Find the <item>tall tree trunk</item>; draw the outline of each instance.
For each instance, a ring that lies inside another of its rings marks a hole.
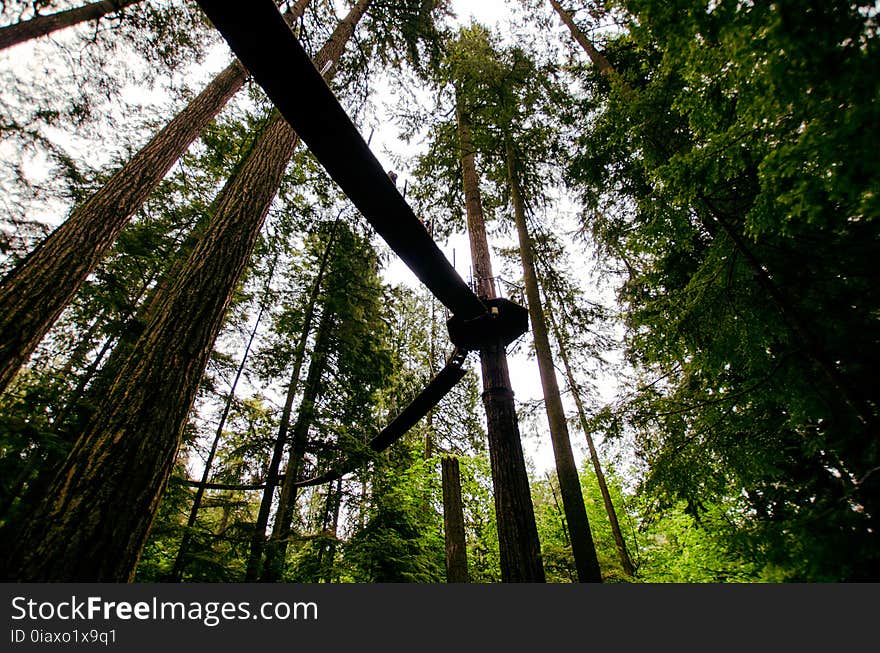
[[[45,15],[38,15],[33,18],[0,28],[0,50],[13,46],[31,39],[47,35],[59,30],[92,20],[99,19],[108,14],[119,11],[128,6],[137,3],[142,0],[102,0],[82,6]]]
[[[611,65],[607,58],[599,51],[595,47],[574,21],[571,13],[563,9],[558,0],[549,0],[552,6],[565,24],[578,44],[582,47],[596,67],[605,75],[611,77],[617,77],[616,71]]]
[[[341,213],[334,224],[306,305],[301,333],[294,352],[294,362],[276,437],[270,459],[256,524],[254,530],[246,571],[245,580],[249,582],[257,580],[260,575],[267,526],[275,491],[279,483],[279,471],[283,454],[288,444],[288,434],[293,403],[298,391],[298,384],[302,366],[305,358],[308,338],[311,333],[318,298],[337,231]]]
[[[335,66],[342,54],[357,25],[373,0],[359,0],[339,24],[314,59],[315,66],[325,77],[330,78],[334,73]],[[246,569],[246,581],[255,581],[261,574],[262,553],[265,547],[265,532],[268,521],[268,513],[271,497],[266,501],[267,495],[274,491],[274,486],[270,489],[267,482],[254,534],[250,553]],[[272,112],[269,125],[280,124],[286,126],[292,138],[297,139],[295,132],[289,127],[281,114],[275,108]],[[271,463],[276,463],[274,475],[270,467],[270,477],[276,485],[280,457],[273,452]],[[265,566],[262,576],[267,579],[275,573],[277,566],[273,559],[273,564]],[[284,500],[287,484],[282,487],[282,495],[280,500]],[[276,440],[276,450],[285,443]],[[267,554],[275,556],[274,546]],[[281,544],[286,551],[286,544]]]
[[[602,577],[586,511],[576,463],[572,451],[566,418],[559,390],[535,266],[531,239],[529,233],[517,167],[517,160],[511,143],[506,143],[507,172],[520,248],[528,307],[557,473],[562,501],[569,529],[570,540],[579,582],[602,582]]]
[[[213,463],[235,396],[238,383],[247,363],[251,348],[255,339],[264,314],[268,306],[269,295],[271,291],[271,284],[277,259],[277,254],[270,270],[258,313],[239,365],[230,387],[205,464],[200,484],[196,491],[188,518],[185,531],[179,547],[171,574],[171,581],[180,582],[187,562],[186,557],[192,538],[192,530],[195,525],[201,506],[207,484],[210,479]]]
[[[51,449],[50,451],[34,451],[30,457],[26,466],[15,480],[10,494],[0,502],[0,515],[6,514],[14,500],[20,497],[22,501],[27,501],[29,497],[40,496],[54,473],[55,469],[64,459],[64,453]],[[74,411],[80,407],[87,387],[95,378],[104,358],[118,340],[118,335],[111,335],[106,338],[94,358],[77,380],[76,385],[67,397],[65,402],[52,421],[52,428],[64,439],[72,439],[67,431],[68,427],[67,423]],[[145,293],[149,280],[141,289],[134,301],[135,303]],[[103,315],[95,324],[105,325],[105,320]],[[91,339],[88,334],[81,339],[86,343]],[[73,367],[70,361],[66,367],[68,373]],[[67,373],[62,372],[62,378]]]
[[[163,294],[180,273],[193,250],[209,224],[211,212],[209,211],[196,217],[187,227],[186,233],[179,239],[176,250],[168,257],[169,261],[142,303],[138,306],[136,314],[131,316],[117,345],[110,354],[105,366],[101,369],[99,378],[92,390],[92,394],[100,394],[107,389],[103,386],[114,378],[120,366],[129,355],[142,331],[154,316],[160,304]],[[299,0],[296,4],[285,12],[284,18],[291,27],[301,17],[311,0]]]
[[[5,278],[0,286],[0,391],[4,388],[29,356],[126,225],[174,163],[245,81],[247,72],[235,62],[210,83],[208,87],[109,180],[105,186],[79,207]]]
[[[157,134],[98,191],[72,212],[70,216],[0,282],[0,393],[4,390],[19,369],[27,360],[91,272],[95,269],[122,230],[174,164],[247,80],[248,73],[238,61],[234,61],[211,81],[206,88]],[[310,0],[299,0],[289,14],[289,21],[301,15]]]
[[[622,567],[627,576],[635,576],[635,568],[629,553],[620,527],[618,518],[592,436],[588,426],[586,413],[578,386],[575,380],[568,353],[552,310],[550,314],[550,321],[559,349],[569,387],[574,398],[578,413],[580,423],[586,439],[593,467],[603,500]]]
[[[333,314],[325,308],[316,334],[314,350],[312,354],[304,386],[303,395],[290,441],[288,458],[272,532],[267,547],[265,543],[265,524],[255,535],[248,567],[249,581],[256,580],[258,576],[262,582],[277,582],[282,578],[288,542],[292,529],[297,490],[295,484],[302,474],[309,430],[314,419],[316,403],[320,395],[322,375],[329,347]],[[260,571],[259,560],[265,545],[266,562]],[[279,442],[287,444],[287,435],[279,433]]]
[[[541,582],[545,580],[535,519],[509,375],[505,346],[497,345],[480,350],[483,387],[483,399],[487,420],[487,427],[499,540],[501,573],[503,582]],[[480,195],[469,119],[458,105],[457,113],[463,181],[472,260],[478,296],[482,298],[494,298],[496,293]]]
[[[327,485],[320,522],[320,536],[317,554],[317,572],[314,578],[315,583],[321,580],[327,583],[331,582],[333,558],[335,557],[335,546],[336,528],[338,521],[341,486],[341,479],[337,479],[333,484]]]
[[[464,521],[461,491],[461,480],[458,459],[444,455],[441,459],[442,487],[444,514],[444,524],[446,559],[446,577],[448,583],[465,583],[469,582]]]

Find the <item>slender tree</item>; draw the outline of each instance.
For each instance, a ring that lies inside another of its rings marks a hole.
[[[334,571],[334,565],[337,553],[338,533],[343,495],[342,486],[344,482],[341,478],[327,488],[321,520],[321,543],[318,553],[317,560],[320,576],[325,583],[333,583]]]
[[[602,578],[585,507],[576,465],[571,447],[567,424],[558,384],[535,265],[531,238],[529,234],[516,154],[512,144],[508,141],[505,148],[509,184],[519,242],[519,247],[532,330],[560,489],[579,581],[584,582],[601,582]]]
[[[549,70],[541,70],[527,54],[517,47],[501,52],[493,45],[485,32],[476,29],[472,35],[473,44],[461,65],[468,73],[470,88],[481,88],[483,96],[479,105],[482,150],[488,161],[496,161],[496,175],[507,187],[519,241],[519,249],[532,331],[562,500],[578,577],[581,582],[601,582],[601,574],[568,432],[568,428],[557,380],[534,259],[533,247],[526,216],[529,199],[533,205],[543,197],[543,188],[535,188],[530,198],[524,197],[527,192],[524,181],[545,178],[530,161],[531,156],[545,161],[551,156],[554,144],[554,130],[544,117],[556,108],[549,100],[550,91],[557,92],[550,81]]]
[[[171,580],[178,582],[182,579],[186,564],[186,555],[192,539],[192,530],[195,526],[209,480],[211,476],[214,461],[235,397],[238,384],[245,369],[252,346],[258,332],[264,314],[268,306],[268,302],[271,291],[271,284],[277,259],[277,255],[270,268],[257,315],[239,364],[230,386],[208,455],[205,459],[201,482],[196,491],[187,521],[186,528],[177,553],[171,575]]]
[[[328,449],[342,449],[338,456],[363,446],[363,435],[351,442],[346,433],[369,433],[373,428],[373,393],[389,382],[386,345],[387,330],[381,319],[386,311],[382,305],[383,291],[379,281],[376,254],[367,240],[338,221],[333,228],[336,237],[330,245],[330,257],[325,266],[316,312],[320,315],[297,414],[288,432],[279,433],[279,439],[287,449],[286,469],[260,579],[266,582],[276,582],[282,579],[295,524],[297,493],[296,482],[302,479],[310,461],[316,471],[335,462]],[[255,550],[264,534],[255,532]]]
[[[279,473],[283,455],[289,443],[288,434],[290,427],[294,401],[299,391],[298,387],[302,366],[306,358],[308,339],[312,332],[312,326],[318,306],[319,296],[341,216],[340,214],[334,224],[324,250],[319,267],[306,302],[300,335],[293,353],[293,365],[277,432],[266,475],[266,486],[262,494],[258,516],[253,533],[245,580],[254,581],[259,579],[265,542],[265,534],[276,489],[279,484]],[[322,321],[318,329],[318,339],[307,376],[311,378],[320,364],[320,351],[325,348],[326,336],[321,337],[327,331],[326,321]],[[287,512],[288,496],[287,500],[281,499],[278,511],[282,514]],[[288,473],[293,473],[296,477],[296,463],[292,468],[288,462]],[[306,385],[314,392],[318,389],[311,386],[307,381]],[[290,461],[295,458],[292,450]]]
[[[283,445],[289,445],[289,455],[285,470],[285,477],[276,512],[276,517],[264,565],[261,569],[261,559],[265,546],[265,531],[267,518],[260,521],[254,535],[247,572],[246,580],[254,581],[259,578],[266,582],[275,582],[280,579],[286,554],[288,541],[291,534],[297,493],[295,482],[300,479],[304,465],[309,432],[316,415],[316,406],[322,391],[321,381],[330,347],[331,330],[333,323],[333,313],[325,309],[317,329],[315,343],[303,388],[303,395],[288,444],[289,413],[283,434],[280,428],[278,441]],[[271,502],[261,503],[261,511],[268,513]]]
[[[552,310],[549,313],[549,319],[559,351],[568,384],[569,389],[574,399],[579,419],[588,447],[592,464],[603,500],[603,504],[611,527],[612,533],[624,573],[629,576],[635,576],[635,569],[622,533],[619,522],[594,441],[579,387],[574,376],[567,349],[561,335],[559,327]]]
[[[574,20],[571,12],[565,10],[557,0],[549,0],[551,5],[571,32],[572,36],[587,54],[593,63],[603,75],[619,79],[618,74],[607,58],[602,52],[598,50],[592,42],[577,25]]]
[[[268,520],[270,490],[267,486],[252,544],[246,575],[248,580],[256,580],[258,575],[265,581],[274,581],[280,579],[292,522],[296,492],[294,485],[297,479],[305,449],[308,430],[311,423],[314,401],[317,396],[320,376],[316,368],[314,383],[310,385],[307,377],[305,388],[307,394],[303,399],[292,436],[290,453],[270,543],[266,553],[266,561],[260,573],[265,530]],[[357,23],[366,12],[373,0],[359,0],[315,58],[315,65],[329,79],[336,71],[336,64]],[[430,14],[435,8],[435,2],[414,2],[395,9],[391,14],[401,19],[399,25],[386,25],[383,32],[390,43],[394,45],[395,35],[413,28],[418,32],[425,32],[426,38],[431,39],[433,25]],[[411,49],[420,37],[405,33],[404,40]],[[280,430],[276,447],[283,446],[287,429],[285,425],[283,434]],[[272,120],[284,120],[276,110]],[[289,424],[290,415],[288,410],[288,417],[284,424]],[[417,56],[411,56],[415,64]]]

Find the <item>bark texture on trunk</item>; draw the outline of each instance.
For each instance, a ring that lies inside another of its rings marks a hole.
[[[0,50],[13,46],[31,39],[41,37],[62,29],[92,20],[99,19],[108,14],[119,11],[130,5],[140,2],[142,0],[101,0],[86,5],[49,14],[37,16],[28,20],[0,28]]]
[[[474,290],[480,298],[495,298],[497,294],[486,230],[479,186],[479,180],[475,164],[475,150],[472,139],[470,117],[458,106],[457,116],[461,154],[463,184],[466,207],[467,224],[473,271]]]
[[[602,578],[584,501],[577,468],[573,454],[567,424],[556,375],[545,316],[541,299],[531,242],[517,169],[517,161],[513,147],[508,142],[506,151],[508,180],[519,242],[529,312],[544,399],[563,507],[568,525],[571,546],[579,582],[601,582]]]
[[[5,561],[4,577],[15,580],[42,581],[132,581],[139,557],[175,461],[180,438],[200,380],[235,289],[248,262],[261,227],[298,140],[294,131],[276,114],[259,137],[236,174],[228,181],[213,209],[214,217],[181,273],[164,294],[157,311],[51,485],[43,501],[32,511],[18,535],[15,550]],[[361,15],[370,0],[362,0],[349,15]]]
[[[487,428],[499,540],[501,573],[503,582],[541,582],[545,580],[535,519],[508,368],[505,347],[493,346],[480,351],[483,387],[483,402],[487,417]],[[463,180],[472,257],[477,294],[482,298],[496,297],[494,281],[474,158],[475,151],[470,132],[470,122],[465,112],[459,107],[457,111]]]
[[[503,347],[492,347],[480,351],[483,386],[483,402],[487,417],[488,438],[499,539],[500,563],[503,582],[541,582],[545,580],[533,507],[518,426],[513,394],[510,383],[506,352]]]
[[[196,491],[186,525],[186,530],[180,545],[171,574],[171,579],[176,582],[180,582],[187,562],[186,557],[192,538],[191,529],[195,526],[206,489],[206,485],[210,479],[213,464],[234,399],[237,387],[244,370],[254,341],[267,306],[267,301],[275,265],[273,261],[272,270],[269,275],[260,308],[241,360],[228,393],[209,452],[204,464],[204,468],[200,484]]]
[[[241,89],[248,77],[248,72],[235,60],[208,84],[205,89],[159,132],[97,192],[72,212],[70,216],[0,282],[0,393],[4,390],[19,369],[24,364],[92,271],[96,268],[123,229],[170,169],[233,96]],[[292,21],[301,16],[310,0],[300,0],[285,16]]]
[[[245,81],[246,71],[234,63],[210,83],[208,87],[111,178],[102,188],[78,208],[11,272],[0,284],[0,391],[4,388],[29,357],[88,276],[98,265],[121,231],[171,167]]]
[[[446,561],[446,577],[448,583],[465,583],[469,582],[464,520],[461,491],[461,479],[458,459],[452,457],[444,456],[441,460],[443,505],[444,509],[444,522]]]
[[[239,171],[221,191],[210,226],[189,259],[184,270],[163,298],[158,311],[114,380],[102,402],[50,486],[43,502],[31,513],[18,538],[18,544],[5,575],[19,581],[130,581],[173,466],[184,426],[210,354],[235,289],[248,262],[261,227],[296,144],[286,123],[275,122],[267,128]]]

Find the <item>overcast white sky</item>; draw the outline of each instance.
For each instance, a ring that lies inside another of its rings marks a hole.
[[[471,18],[488,26],[494,26],[499,19],[508,16],[509,10],[510,0],[453,0],[451,4],[460,21],[464,23],[470,22]]]

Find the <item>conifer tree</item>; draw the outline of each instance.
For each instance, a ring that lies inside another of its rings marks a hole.
[[[799,13],[779,5],[704,7],[684,2],[671,14],[651,1],[618,3],[628,35],[608,40],[604,53],[618,72],[616,82],[607,75],[587,73],[585,107],[601,108],[584,123],[570,170],[569,181],[582,192],[591,231],[607,251],[626,260],[629,277],[621,287],[628,331],[628,354],[644,376],[632,398],[611,411],[635,429],[651,468],[648,481],[667,506],[673,497],[683,498],[692,512],[730,496],[744,496],[741,537],[782,543],[763,550],[795,578],[842,578],[876,576],[876,468],[878,427],[877,398],[865,376],[877,346],[869,313],[876,302],[863,243],[876,238],[875,171],[863,142],[875,132],[868,69],[877,34],[866,7],[836,2]],[[802,62],[795,75],[784,66],[789,59]],[[619,433],[610,412],[604,423]],[[845,167],[837,153],[847,151]]]
[[[373,424],[371,406],[373,392],[387,384],[386,330],[380,321],[385,312],[380,305],[384,294],[377,277],[378,264],[371,246],[361,236],[338,221],[331,229],[325,252],[327,259],[314,286],[318,291],[313,309],[318,316],[312,349],[296,417],[284,433],[279,426],[278,441],[288,450],[287,462],[271,535],[266,547],[265,562],[260,573],[258,555],[262,548],[265,524],[259,525],[255,535],[249,567],[249,579],[276,582],[282,579],[290,538],[294,534],[297,496],[296,482],[304,479],[308,469],[317,470],[331,466],[336,459],[358,454]],[[340,433],[351,432],[356,435],[356,443],[347,442],[345,438],[328,436],[335,429]],[[333,456],[323,450],[327,446],[341,450]],[[360,428],[367,433],[356,434]],[[354,445],[355,453],[348,452]]]
[[[278,258],[277,253],[267,276],[266,283],[260,303],[259,309],[238,367],[231,383],[208,455],[204,462],[204,468],[200,484],[195,493],[186,525],[186,529],[191,529],[195,526],[204,496],[207,484],[210,480],[214,461],[233,402],[238,384],[245,369],[251,349],[267,308],[271,289],[271,284]],[[184,535],[179,547],[171,574],[171,579],[178,582],[182,579],[185,568],[187,551],[191,541],[191,534],[187,531]]]
[[[88,276],[100,262],[123,229],[174,164],[247,80],[249,74],[239,62],[235,61],[222,71],[130,160],[124,165],[94,194],[73,210],[71,215],[0,281],[0,392],[6,387],[37,346]],[[301,16],[310,0],[299,0],[286,15],[291,22]]]
[[[282,459],[289,441],[288,434],[290,428],[294,401],[298,394],[300,373],[307,354],[307,342],[312,333],[312,326],[318,306],[318,301],[340,220],[342,216],[341,211],[330,232],[321,260],[305,305],[300,332],[293,354],[292,372],[288,383],[277,434],[268,463],[265,487],[262,494],[258,516],[254,529],[245,580],[254,582],[259,577],[265,543],[265,534],[276,489],[278,485]],[[312,358],[316,367],[321,357],[314,354],[324,347],[319,337]],[[279,504],[279,513],[284,515],[289,499]],[[291,450],[289,460],[296,460],[297,456]],[[322,328],[318,327],[318,335],[322,335]],[[295,478],[297,472],[290,470]]]

